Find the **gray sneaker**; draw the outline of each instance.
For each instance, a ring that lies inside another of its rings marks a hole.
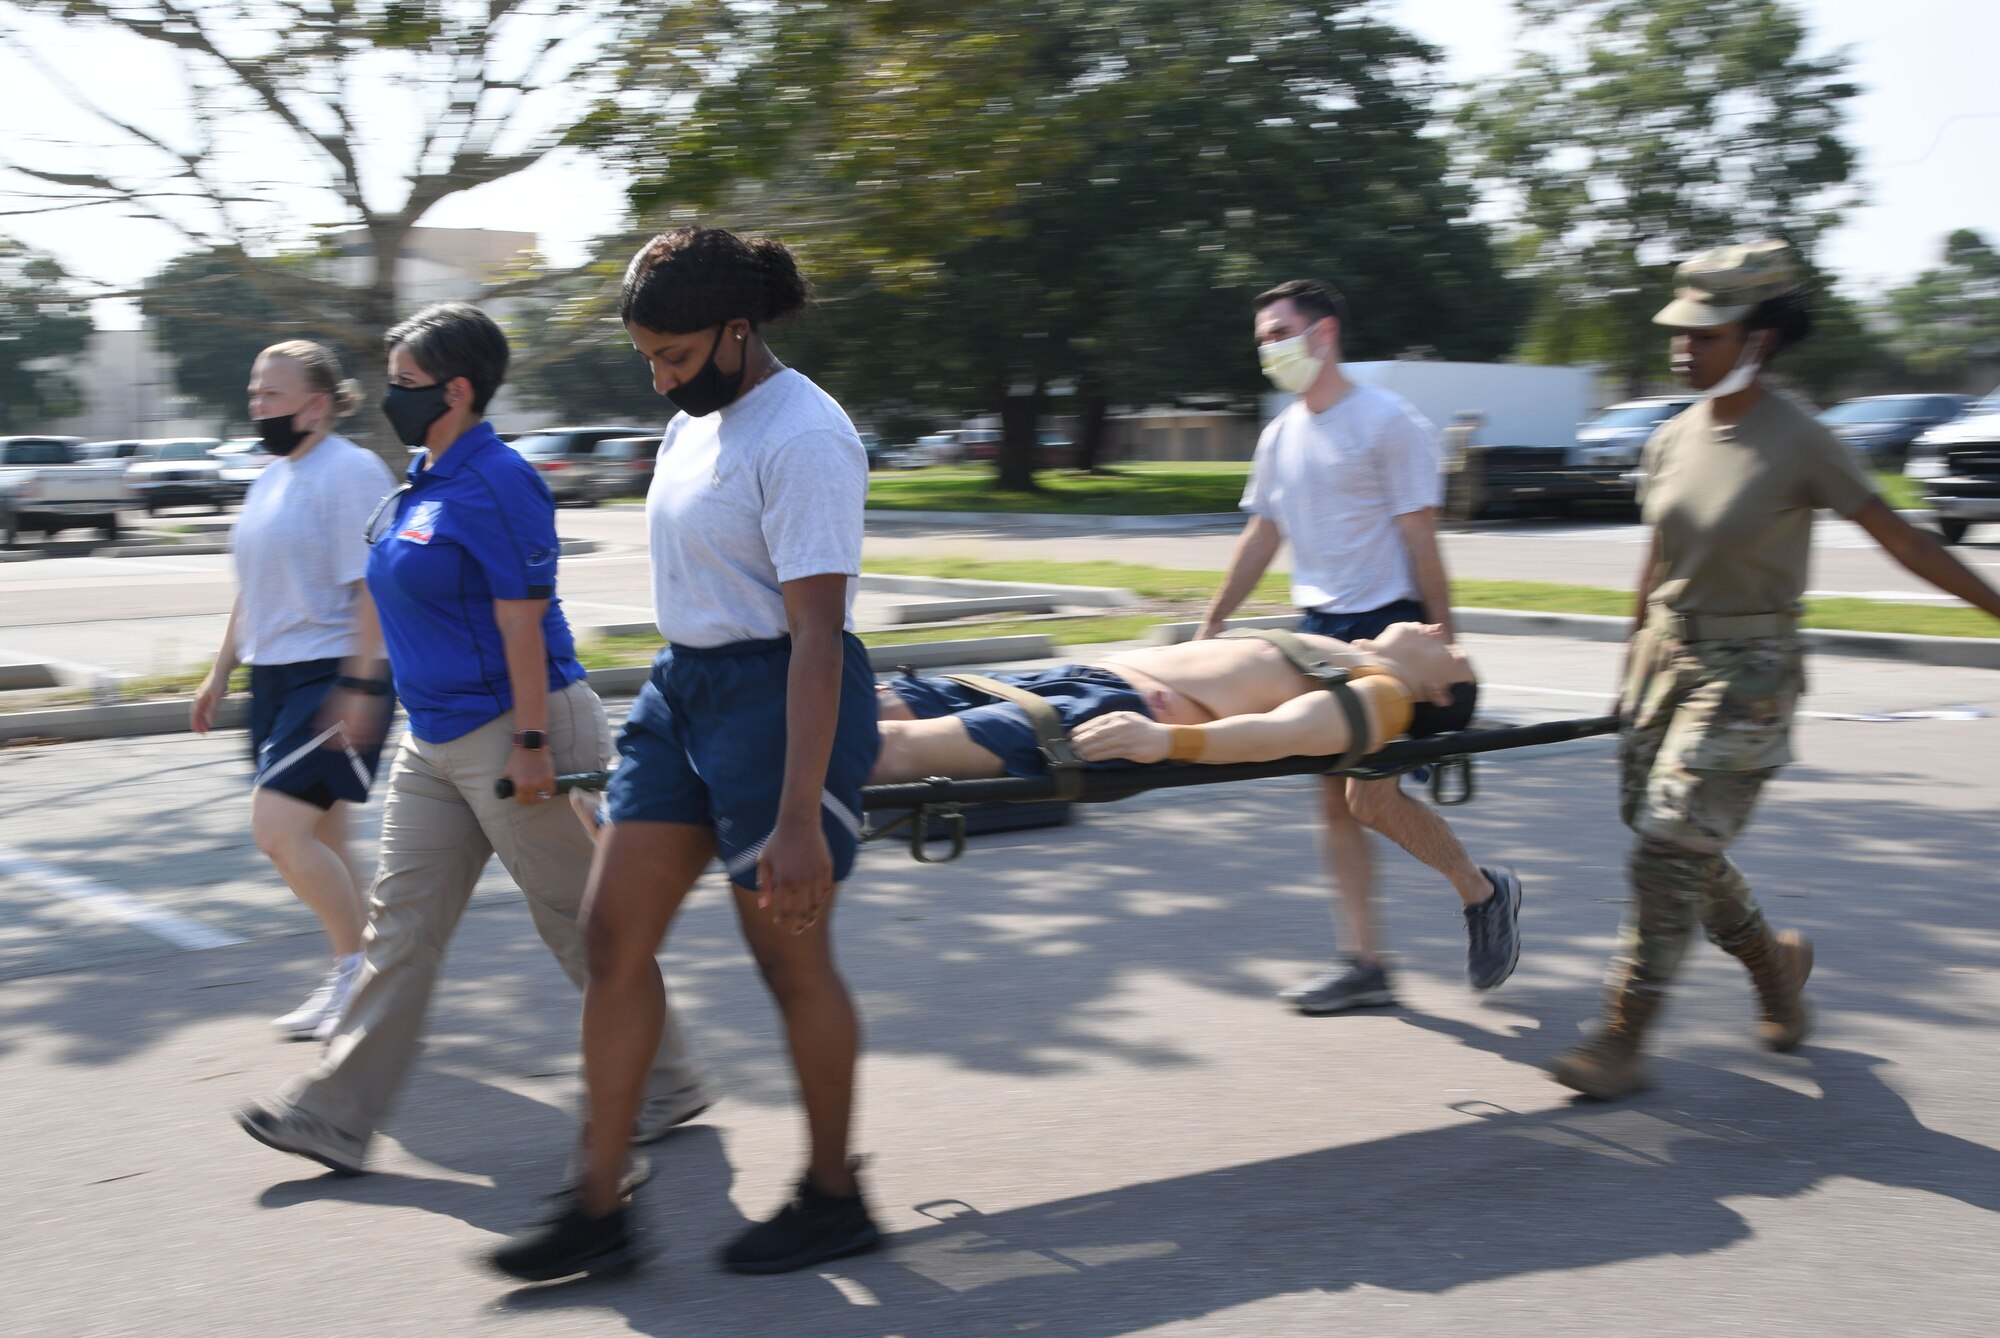
[[[1522,896],[1521,882],[1510,867],[1482,867],[1480,871],[1494,888],[1494,894],[1482,903],[1464,908],[1469,939],[1468,956],[1468,975],[1474,990],[1491,990],[1507,980],[1515,970],[1520,954],[1519,913]]]
[[[712,1100],[706,1091],[698,1087],[677,1093],[647,1096],[636,1120],[631,1142],[635,1144],[647,1144],[660,1140],[681,1126],[695,1119],[710,1107]]]
[[[1315,1016],[1333,1014],[1362,1008],[1394,1006],[1395,1000],[1386,970],[1381,964],[1353,961],[1343,970],[1329,973],[1307,984],[1315,986],[1290,1000],[1300,1013]]]
[[[251,1103],[237,1112],[237,1122],[252,1138],[272,1148],[317,1162],[339,1175],[356,1176],[364,1174],[365,1142],[338,1131],[324,1121],[288,1103],[275,1101],[269,1104]]]

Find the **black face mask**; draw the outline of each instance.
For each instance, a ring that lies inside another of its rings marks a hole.
[[[275,456],[284,457],[292,454],[311,432],[298,429],[294,425],[294,415],[281,415],[255,420],[263,448]]]
[[[720,328],[708,359],[696,375],[667,393],[667,397],[676,408],[694,417],[706,416],[733,402],[739,393],[744,377],[745,367],[740,367],[736,373],[727,375],[721,373],[715,361],[725,326]]]
[[[417,387],[389,386],[381,403],[382,410],[390,422],[399,442],[413,448],[424,447],[425,435],[430,426],[447,412],[444,384]]]

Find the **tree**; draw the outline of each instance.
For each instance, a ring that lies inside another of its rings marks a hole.
[[[1806,29],[1791,4],[1773,0],[1516,0],[1525,21],[1561,49],[1525,53],[1510,78],[1467,99],[1459,119],[1472,172],[1490,187],[1521,202],[1511,244],[1517,273],[1537,284],[1538,298],[1524,348],[1538,362],[1602,362],[1625,377],[1632,394],[1660,370],[1659,341],[1649,319],[1665,299],[1672,264],[1707,246],[1768,236],[1786,236],[1810,259],[1818,237],[1840,217],[1854,156],[1839,134],[1844,103],[1859,91],[1842,77],[1846,55],[1808,57]]]
[[[315,258],[309,255],[266,258],[219,250],[179,256],[143,286],[138,302],[172,363],[176,389],[226,423],[247,423],[246,388],[254,359],[262,349],[284,338],[308,338],[337,347],[348,342],[337,327],[315,325],[310,318],[318,303],[287,303],[281,295],[291,277],[282,271],[309,267]]]
[[[998,413],[1004,429],[999,486],[1031,489],[1034,425],[1057,390],[1074,395],[1092,442],[1107,406],[1195,392],[1245,401],[1260,387],[1249,331],[1253,293],[1280,279],[1318,273],[1348,288],[1358,310],[1349,353],[1392,352],[1419,343],[1489,357],[1509,345],[1510,292],[1480,228],[1465,221],[1471,197],[1446,182],[1444,148],[1426,133],[1430,87],[1420,75],[1436,52],[1370,15],[1364,0],[1251,0],[1191,6],[1182,0],[1048,0],[1035,4],[893,0],[865,6],[712,4],[707,19],[735,55],[672,116],[666,98],[627,97],[591,125],[591,139],[631,170],[639,209],[678,218],[698,212],[774,232],[799,245],[827,300],[798,333],[829,356],[813,372],[863,408],[919,402]]]
[[[1969,228],[1953,232],[1944,243],[1941,266],[1924,271],[1912,283],[1889,294],[1888,311],[1894,325],[1893,340],[1915,373],[1958,383],[1975,371],[1988,371],[2000,357],[2000,256],[1982,234]]]
[[[622,234],[600,240],[595,261],[544,290],[534,302],[520,304],[500,316],[514,349],[508,377],[524,401],[574,422],[615,422],[660,423],[673,414],[672,406],[652,390],[650,371],[617,318],[619,286],[625,264],[644,239]]]
[[[531,7],[508,0],[15,0],[27,14],[94,27],[108,52],[132,38],[177,57],[184,73],[185,104],[132,119],[69,80],[12,27],[0,34],[0,49],[92,116],[105,132],[99,144],[45,147],[22,136],[0,149],[0,176],[22,202],[12,212],[113,209],[169,228],[184,240],[192,257],[147,289],[146,299],[194,322],[205,298],[227,292],[230,309],[210,308],[221,328],[267,342],[307,329],[334,342],[356,375],[379,375],[382,333],[408,309],[396,262],[412,229],[445,199],[526,170],[570,143],[594,96],[613,87],[602,54],[607,35],[650,26],[650,19],[600,0]],[[246,163],[230,149],[251,134],[276,143],[265,162]],[[301,227],[293,200],[301,189],[323,223]],[[269,179],[303,171],[306,184],[274,185]],[[276,258],[323,250],[309,263],[278,263]],[[342,274],[337,251],[359,272]]]
[[[84,407],[80,387],[54,363],[82,353],[93,327],[86,304],[55,261],[5,237],[0,237],[0,433],[45,430],[50,422],[73,415]]]

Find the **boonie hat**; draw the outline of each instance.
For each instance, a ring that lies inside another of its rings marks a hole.
[[[1710,328],[1729,324],[1742,318],[1760,303],[1796,291],[1801,285],[1798,267],[1790,244],[1776,239],[1716,247],[1698,254],[1676,268],[1676,298],[1654,316],[1653,323],[1676,328]]]

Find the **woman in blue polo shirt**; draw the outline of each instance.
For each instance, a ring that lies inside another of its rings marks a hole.
[[[808,293],[789,250],[773,240],[745,240],[717,228],[686,227],[653,238],[629,266],[620,311],[632,341],[651,366],[655,388],[682,410],[666,430],[647,503],[657,620],[667,643],[618,741],[622,760],[611,788],[586,919],[591,952],[582,1041],[590,1106],[581,1192],[562,1215],[497,1252],[493,1262],[511,1276],[539,1280],[626,1267],[637,1257],[619,1191],[621,1137],[638,1107],[643,1066],[662,1014],[654,953],[695,880],[718,855],[729,874],[741,929],[781,1012],[811,1136],[808,1166],[790,1203],[727,1247],[722,1263],[737,1272],[776,1273],[871,1249],[879,1240],[847,1156],[859,1022],[833,959],[828,913],[857,852],[861,788],[878,750],[873,675],[851,627],[867,485],[866,451],[840,406],[802,374],[784,368],[758,333],[761,325],[799,310]]]
[[[574,982],[585,983],[585,955],[577,922],[592,855],[592,842],[568,803],[551,803],[556,772],[598,768],[608,759],[610,739],[603,707],[586,683],[556,591],[558,547],[553,499],[528,461],[502,443],[482,415],[504,376],[510,351],[498,325],[473,306],[443,303],[423,310],[387,333],[390,386],[382,406],[400,441],[420,449],[403,488],[386,499],[368,526],[367,580],[409,726],[391,773],[366,943],[366,965],[318,1068],[276,1101],[246,1108],[239,1121],[258,1140],[350,1173],[360,1170],[365,1149],[411,1063],[448,940],[489,857],[496,854],[526,896],[537,930]],[[652,1061],[638,1137],[657,1137],[709,1103],[669,1016]],[[512,799],[495,794],[501,778],[512,781]]]

